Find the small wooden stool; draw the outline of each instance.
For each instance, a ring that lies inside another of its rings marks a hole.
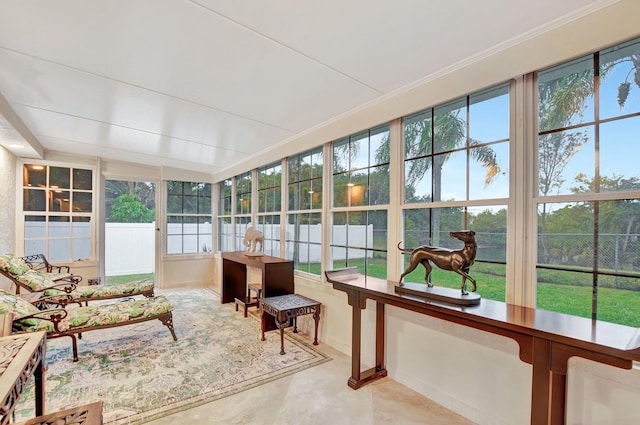
[[[258,284],[248,284],[248,293],[246,297],[242,298],[235,298],[235,303],[236,311],[238,311],[239,304],[242,304],[244,309],[244,317],[248,317],[248,308],[250,307],[259,306],[259,299],[261,298],[262,290],[262,286],[259,282]],[[252,292],[256,293],[255,297],[250,296]]]
[[[262,285],[261,283],[257,283],[255,284],[249,284],[248,287],[248,294],[250,299],[251,297],[251,293],[252,291],[256,293],[255,299],[257,300],[261,298],[262,290]]]

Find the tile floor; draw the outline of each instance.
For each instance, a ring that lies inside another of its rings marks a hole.
[[[344,425],[375,425],[398,424],[457,425],[472,423],[468,420],[387,377],[364,386],[356,391],[347,386],[347,380],[350,375],[351,365],[349,357],[325,345],[321,344],[317,347],[333,359],[320,365],[243,392],[197,407],[149,422],[152,425],[185,424],[264,425]]]

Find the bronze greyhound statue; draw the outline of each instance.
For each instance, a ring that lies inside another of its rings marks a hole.
[[[462,283],[461,287],[462,295],[468,295],[466,288],[466,283],[467,279],[471,281],[473,285],[473,292],[477,290],[476,281],[468,274],[471,266],[474,264],[477,246],[475,239],[475,231],[466,231],[450,232],[450,236],[460,240],[465,243],[464,248],[457,250],[452,250],[445,248],[426,246],[421,246],[414,249],[400,248],[401,241],[398,245],[398,249],[405,253],[411,253],[409,266],[401,276],[398,284],[402,287],[402,281],[405,276],[415,270],[418,265],[421,264],[426,268],[425,281],[429,287],[433,287],[430,277],[432,269],[431,262],[441,269],[445,270],[454,271],[462,276]]]

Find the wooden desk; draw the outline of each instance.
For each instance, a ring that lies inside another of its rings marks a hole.
[[[271,256],[248,256],[243,252],[223,252],[222,255],[223,262],[222,303],[234,302],[235,298],[244,299],[247,295],[247,266],[256,268],[261,270],[262,278],[262,297],[269,297],[294,293],[294,283],[293,272],[294,268],[293,261]]]
[[[519,356],[521,360],[533,366],[532,383],[531,424],[564,424],[567,363],[569,358],[574,356],[630,370],[634,361],[640,361],[640,329],[537,309],[529,308],[483,299],[479,305],[471,307],[463,307],[428,301],[414,297],[397,295],[394,290],[395,282],[363,276],[354,268],[325,271],[327,279],[335,289],[345,292],[352,307],[352,374],[348,381],[349,386],[356,389],[367,383],[387,375],[384,363],[384,334],[385,304],[409,310],[514,339],[519,344]],[[361,311],[366,308],[366,299],[376,301],[376,328],[375,367],[366,371],[361,371]]]
[[[38,332],[5,336],[0,338],[0,421],[2,425],[10,423],[15,408],[22,392],[26,388],[28,379],[33,375],[35,379],[35,402],[36,416],[41,416],[45,410],[44,374],[45,364],[45,343],[46,337],[44,332]]]
[[[275,321],[280,332],[281,346],[280,354],[284,356],[284,329],[291,326],[291,322],[293,322],[294,332],[297,332],[297,328],[296,317],[303,315],[312,314],[315,322],[315,336],[313,344],[318,346],[318,325],[320,314],[321,305],[319,302],[297,294],[290,294],[276,297],[262,298],[259,301],[261,310],[263,311],[262,319],[262,336],[261,340],[265,342],[265,331],[267,331],[265,324],[265,319],[267,314],[275,318]]]

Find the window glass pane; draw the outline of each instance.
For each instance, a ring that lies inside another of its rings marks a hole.
[[[33,255],[38,254],[45,253],[47,244],[45,239],[41,239],[37,240],[25,240],[25,256]]]
[[[228,179],[219,183],[220,196],[219,205],[219,213],[222,215],[231,215],[232,197],[232,180]]]
[[[198,251],[198,236],[196,235],[185,234],[184,236],[183,234],[183,253],[197,253]]]
[[[316,179],[311,182],[313,186],[309,188],[309,191],[307,192],[308,206],[309,209],[321,209],[322,207],[323,196],[322,195],[323,190],[322,183],[322,179]]]
[[[435,182],[434,201],[442,201],[467,200],[466,191],[467,184],[466,180],[467,174],[466,168],[467,156],[467,151],[457,151],[446,154],[442,154],[434,156],[434,178]],[[440,179],[440,187],[438,187],[438,179]]]
[[[427,157],[408,161],[405,164],[405,202],[410,203],[431,201],[432,197],[432,175],[431,171],[432,167],[432,157]]]
[[[288,205],[289,210],[296,210],[300,209],[300,183],[295,183],[293,184],[289,184],[288,188],[289,203],[289,207]]]
[[[350,188],[349,184],[350,180],[350,175],[346,173],[341,174],[337,174],[333,176],[333,198],[334,207],[344,207],[348,205]]]
[[[46,191],[37,189],[23,189],[23,211],[46,211]]]
[[[347,185],[347,200],[348,206],[361,206],[367,204],[367,199],[368,175],[365,173],[354,173],[351,177],[351,183]]]
[[[50,167],[49,186],[51,188],[66,189],[70,189],[70,169],[65,167],[54,167]]]
[[[46,238],[46,216],[25,216],[25,220],[24,235],[25,238]]]
[[[25,164],[23,167],[23,186],[46,188],[46,167],[41,165],[33,164]]]
[[[600,85],[599,89],[600,107],[600,117],[604,119],[623,115],[640,111],[640,40],[635,40],[603,51],[600,56]]]
[[[314,150],[312,156],[312,178],[322,178],[323,170],[323,153],[321,147]]]
[[[72,238],[89,238],[91,235],[91,217],[73,217],[72,224]]]
[[[556,130],[583,123],[594,121],[594,107],[593,56],[588,56],[538,73],[538,101],[539,115],[538,120],[539,131]]]
[[[54,190],[49,191],[50,200],[49,211],[64,212],[70,212],[70,191]]]
[[[388,125],[371,130],[370,143],[370,165],[376,165],[389,163],[390,159],[389,143],[390,133],[389,125]]]
[[[509,161],[509,144],[505,142],[470,149],[469,180],[469,199],[507,198],[509,195],[509,177],[507,173]]]
[[[236,251],[243,251],[247,248],[243,244],[243,240],[250,223],[251,217],[245,216],[235,216],[235,247]]]
[[[184,216],[183,219],[183,234],[197,234],[197,230],[198,218],[193,216]]]
[[[182,213],[187,214],[197,214],[198,208],[198,200],[197,196],[190,194],[188,195],[184,195],[182,201]]]
[[[543,196],[572,193],[573,189],[577,186],[579,179],[593,180],[595,169],[595,152],[593,130],[592,126],[578,128],[539,136],[538,168],[539,172],[539,194]]]
[[[388,165],[383,165],[383,166],[371,168],[370,174],[369,195],[369,205],[384,205],[389,203],[390,174]]]
[[[209,196],[199,195],[198,198],[198,214],[210,214],[212,213],[212,209],[211,204],[212,204],[211,197]],[[209,188],[209,193],[211,193]]]
[[[176,214],[182,213],[183,209],[182,206],[182,202],[183,198],[182,195],[175,195],[169,194],[167,198],[167,213],[172,214]]]
[[[167,234],[171,235],[174,234],[181,234],[183,233],[182,224],[182,217],[176,216],[167,216]]]
[[[73,189],[78,190],[88,190],[88,191],[92,190],[92,170],[78,169],[73,169]]]
[[[223,217],[218,219],[218,245],[219,243],[218,249],[221,251],[229,251],[233,248],[231,247],[232,239],[232,232],[231,217]]]
[[[92,192],[73,192],[73,212],[92,212]]]
[[[640,157],[640,143],[638,143],[638,129],[640,129],[640,117],[629,118],[600,124],[600,175],[599,192],[640,190],[640,168],[637,161]]]
[[[412,116],[407,117],[404,122],[405,148],[405,160],[432,153],[432,110],[429,110]]]
[[[49,237],[52,238],[62,237],[69,238],[71,234],[70,221],[68,216],[49,216]],[[70,257],[66,257],[65,262],[68,258]],[[68,246],[68,241],[66,243]]]
[[[509,97],[507,85],[502,85],[484,92],[470,96],[469,99],[469,136],[472,141],[477,142],[489,142],[501,140],[509,138]]]
[[[466,142],[466,99],[462,99],[457,101],[435,108],[434,119],[434,153],[444,152],[460,148],[464,146]]]
[[[348,171],[350,162],[349,157],[350,153],[349,144],[349,139],[345,138],[334,142],[333,145],[333,172],[336,173]]]
[[[75,260],[88,260],[92,258],[91,249],[91,238],[86,238],[78,239],[74,238],[72,241],[72,258]]]
[[[49,239],[49,246],[47,252],[47,258],[51,263],[68,261],[72,258],[70,250],[70,239]]]
[[[180,254],[183,252],[182,245],[182,234],[171,234],[167,236],[167,254]]]
[[[368,131],[351,136],[351,142],[349,146],[350,154],[350,170],[367,168],[369,165],[369,142]]]

